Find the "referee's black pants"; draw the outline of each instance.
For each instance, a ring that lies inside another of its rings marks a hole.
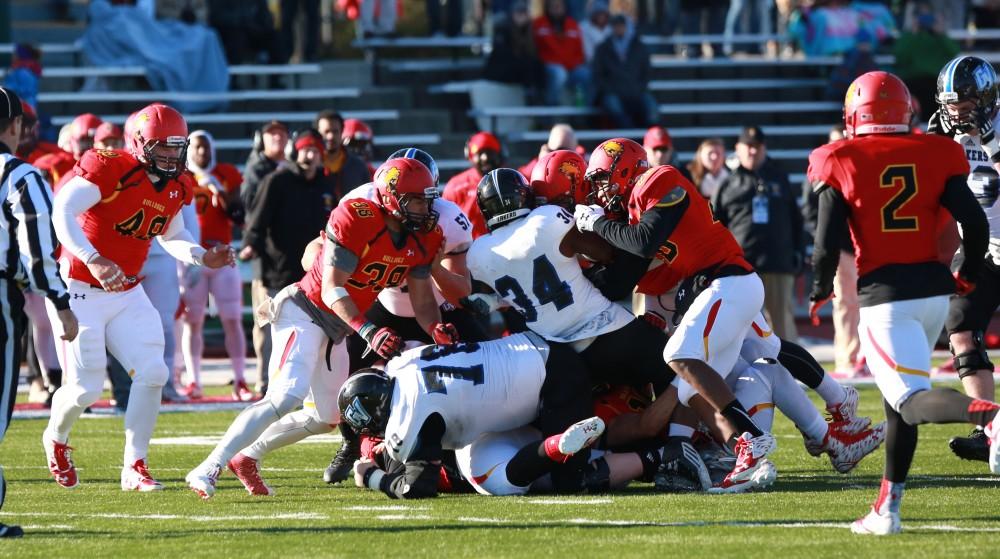
[[[27,319],[24,310],[24,296],[16,282],[0,277],[0,351],[0,377],[2,384],[0,391],[0,442],[2,442],[11,420],[16,398],[20,365],[22,357],[21,338],[26,328]],[[2,506],[6,491],[6,485],[0,473],[0,509]]]

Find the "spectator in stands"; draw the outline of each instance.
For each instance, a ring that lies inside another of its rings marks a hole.
[[[280,35],[284,60],[288,61],[296,50],[296,39],[295,32],[298,25],[297,18],[300,8],[302,13],[302,28],[303,32],[302,59],[307,62],[313,62],[317,60],[321,17],[319,0],[280,0]],[[371,4],[367,0],[364,4]]]
[[[717,190],[720,184],[726,180],[730,173],[725,164],[726,157],[724,144],[721,138],[707,138],[700,143],[695,153],[694,159],[687,164],[686,168],[690,175],[693,184],[698,188],[700,193],[707,199],[711,199]]]
[[[863,26],[857,33],[854,46],[844,54],[841,62],[831,73],[825,95],[827,99],[835,101],[843,100],[849,86],[857,77],[871,71],[880,69],[874,57],[875,41],[873,34]]]
[[[355,155],[365,163],[369,172],[369,180],[373,179],[375,169],[372,164],[374,155],[373,150],[373,143],[374,137],[372,129],[364,122],[358,119],[345,119],[341,136],[343,145],[347,153]]]
[[[96,130],[94,137],[94,145],[95,149],[111,150],[124,149],[124,137],[122,128],[110,122],[103,122]]]
[[[583,106],[589,105],[593,97],[591,89],[591,71],[585,61],[581,33],[576,20],[566,14],[565,0],[545,0],[544,14],[533,21],[533,34],[539,57],[545,65],[546,73],[546,91],[544,100],[547,105],[560,105],[564,89],[567,85],[574,88],[577,104]]]
[[[522,86],[529,101],[536,102],[541,100],[540,84],[546,83],[545,67],[538,56],[533,36],[532,23],[525,0],[517,0],[512,6],[509,16],[505,14],[497,16],[492,41],[492,49],[487,60],[484,78],[488,80],[510,84],[517,84]]]
[[[454,37],[461,33],[463,21],[463,0],[426,0],[426,10],[428,18],[428,25],[429,31],[432,36],[441,36],[443,31],[445,36]],[[447,17],[446,22],[442,28],[442,15],[441,4],[445,3],[445,13]]]
[[[477,187],[482,177],[494,169],[501,167],[504,163],[502,147],[498,138],[489,132],[481,131],[471,136],[465,147],[465,157],[472,164],[470,168],[453,177],[447,183],[442,194],[443,198],[452,202],[459,206],[469,219],[473,227],[473,239],[488,233],[484,218],[478,207],[477,198]]]
[[[580,24],[580,28],[582,36],[585,59],[589,64],[593,59],[594,53],[599,45],[610,36],[611,32],[609,7],[606,0],[592,0],[588,10],[587,19]]]
[[[733,44],[732,37],[736,34],[750,34],[771,35],[773,31],[773,25],[771,11],[773,0],[732,0],[726,16],[724,33],[725,37],[724,51],[726,55],[730,55],[736,50],[745,50],[751,53],[760,53],[760,45],[744,43],[742,47]]]
[[[37,107],[37,99],[42,71],[41,60],[41,50],[27,43],[17,43],[14,48],[11,65],[2,84],[16,93],[21,100],[33,107]]]
[[[703,34],[720,35],[724,33],[726,19],[727,3],[723,0],[680,0],[680,21],[682,33],[686,35],[698,35]],[[700,42],[686,45],[684,54],[688,57],[698,57],[702,54]],[[721,42],[716,41],[712,43],[712,56],[723,56],[723,47]]]
[[[371,175],[365,162],[358,157],[348,152],[343,146],[342,134],[344,127],[344,120],[338,111],[324,110],[319,113],[315,122],[315,127],[325,142],[326,150],[323,159],[323,166],[326,175],[332,179],[337,199],[357,187],[370,181]]]
[[[209,9],[207,0],[156,0],[155,13],[156,19],[174,19],[189,24],[199,23],[203,25],[208,23],[208,13]]]
[[[793,341],[798,340],[793,311],[793,290],[795,277],[801,270],[803,262],[804,240],[802,217],[797,202],[799,196],[789,183],[787,174],[768,158],[764,133],[759,127],[751,126],[743,129],[735,146],[740,165],[718,188],[711,200],[717,219],[729,228],[743,249],[747,259],[755,268],[763,280],[765,291],[765,308],[774,331],[780,338]]]
[[[600,98],[600,104],[610,117],[618,128],[646,127],[657,121],[658,109],[655,99],[648,90],[651,68],[649,52],[636,34],[626,16],[622,14],[616,14],[611,19],[612,35],[597,48],[592,65],[595,84]]]
[[[547,142],[540,147],[538,156],[518,169],[526,177],[530,177],[535,165],[539,159],[551,151],[562,150],[576,150],[578,147],[575,131],[571,125],[564,123],[560,123],[554,125],[551,129]]]
[[[396,0],[362,0],[359,23],[363,38],[383,37],[390,38],[396,36],[396,29],[397,5]]]
[[[884,5],[872,2],[859,2],[852,4],[846,0],[831,0],[825,3],[812,6],[804,5],[792,14],[788,27],[788,32],[798,43],[807,56],[824,56],[844,54],[854,48],[859,32],[864,30],[873,38],[876,45],[892,36],[895,32],[895,24],[892,15]]]
[[[102,123],[101,119],[92,113],[86,113],[76,117],[70,124],[68,142],[70,150],[52,153],[38,159],[35,164],[51,186],[56,184],[70,171],[85,152],[93,147],[96,130]]]
[[[643,141],[643,146],[645,151],[648,164],[652,167],[663,165],[673,165],[673,159],[675,152],[671,137],[666,129],[661,126],[652,126],[646,131]],[[687,172],[684,167],[676,166],[683,175],[687,176]]]
[[[269,297],[273,297],[279,290],[301,279],[303,273],[300,261],[305,248],[324,228],[329,214],[337,202],[335,184],[332,177],[323,174],[324,139],[314,129],[305,129],[296,134],[292,146],[289,164],[281,166],[264,178],[248,212],[240,259],[244,260],[259,259],[255,287],[259,286],[260,292],[256,293],[255,309]],[[269,375],[267,364],[271,351],[269,329],[264,327],[254,338],[254,345],[257,352],[259,379],[258,392],[266,393]]]
[[[209,23],[218,33],[226,54],[227,61],[230,65],[259,62],[262,54],[266,63],[279,63],[287,59],[282,56],[282,50],[272,13],[268,8],[267,0],[209,0]]]
[[[934,107],[938,72],[946,63],[959,54],[960,48],[958,44],[944,33],[942,21],[931,10],[930,4],[926,2],[919,2],[913,27],[904,32],[892,47],[895,58],[895,73],[904,80],[913,97],[923,106]]]

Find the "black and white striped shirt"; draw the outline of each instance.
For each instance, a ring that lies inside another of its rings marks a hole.
[[[6,146],[0,143],[0,276],[21,283],[29,283],[32,289],[52,301],[58,310],[69,309],[69,297],[66,286],[59,274],[55,253],[58,243],[51,219],[52,203],[52,192],[36,168],[13,155]]]

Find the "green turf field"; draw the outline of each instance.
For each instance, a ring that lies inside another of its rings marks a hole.
[[[270,498],[252,498],[227,471],[214,498],[204,503],[185,487],[182,477],[208,453],[209,446],[156,444],[150,452],[151,471],[168,487],[158,494],[122,493],[118,487],[122,447],[122,418],[83,419],[77,424],[72,442],[82,485],[64,491],[49,479],[40,442],[44,420],[16,420],[0,450],[10,488],[0,520],[25,526],[26,538],[0,541],[0,557],[150,557],[380,557],[384,558],[522,556],[592,557],[853,557],[998,557],[1000,478],[992,478],[985,464],[958,461],[947,451],[946,438],[967,431],[964,426],[924,426],[903,508],[904,534],[881,538],[853,536],[846,525],[867,510],[877,491],[884,453],[879,449],[847,477],[834,473],[827,462],[808,457],[794,428],[783,417],[776,423],[780,449],[773,458],[780,476],[769,492],[731,496],[656,494],[648,484],[634,484],[627,492],[611,495],[492,498],[471,495],[443,496],[433,500],[402,502],[350,485],[326,486],[319,475],[334,450],[333,444],[302,444],[274,453],[265,464],[264,475],[279,494]],[[161,415],[155,437],[171,438],[221,434],[234,415],[229,411]],[[862,412],[879,418],[883,416],[875,388],[862,389]]]

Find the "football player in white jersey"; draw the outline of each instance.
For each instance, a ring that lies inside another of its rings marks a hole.
[[[486,336],[469,313],[454,306],[460,298],[470,294],[471,285],[466,260],[466,254],[472,241],[471,226],[463,212],[452,202],[438,198],[433,201],[432,211],[436,213],[444,235],[443,256],[431,272],[433,293],[442,313],[442,320],[455,325],[462,340],[481,341]],[[246,464],[253,467],[234,468],[237,475],[252,494],[264,485],[260,479],[243,479],[239,472],[260,472],[259,464],[268,453],[297,442],[309,436],[331,431],[333,426],[309,422],[310,410],[304,409],[289,414],[273,424],[253,443],[233,458],[234,465]],[[425,343],[434,343],[417,321],[405,280],[401,285],[381,290],[377,300],[365,314],[366,318],[377,326],[390,328],[406,340],[414,340]],[[360,442],[348,425],[340,423],[343,442],[323,474],[326,483],[338,483],[348,477],[354,462],[360,457]],[[372,365],[380,358],[376,353],[367,351],[368,344],[358,336],[351,336],[346,340],[352,371]],[[434,183],[438,184],[438,170],[434,159],[424,151],[414,148],[407,148],[393,153],[388,159],[400,158],[415,159],[425,165],[431,173]],[[344,196],[344,200],[359,199],[375,200],[375,183],[367,183],[356,188]],[[322,248],[322,238],[312,242],[303,259],[303,269],[311,269],[314,258]],[[311,402],[308,398],[305,403],[307,409]]]
[[[358,460],[353,468],[357,485],[381,491],[394,498],[419,498],[436,496],[439,466],[443,452],[468,446],[486,433],[506,431],[534,424],[546,438],[528,444],[500,475],[513,476],[512,484],[525,486],[548,470],[558,491],[583,491],[584,475],[589,456],[589,446],[602,434],[604,426],[601,418],[591,417],[589,387],[579,370],[567,370],[563,363],[574,358],[572,349],[560,344],[550,345],[532,331],[486,342],[423,346],[408,350],[387,363],[385,374],[376,369],[365,369],[348,378],[338,397],[342,418],[360,433],[384,439],[384,469],[371,460]]]
[[[962,55],[948,62],[938,74],[936,99],[939,108],[929,119],[928,133],[947,135],[963,146],[970,166],[968,185],[985,212],[989,223],[990,235],[989,247],[986,255],[962,255],[963,259],[985,257],[985,264],[979,278],[975,279],[975,288],[970,294],[951,298],[946,324],[955,368],[966,392],[971,398],[995,401],[994,367],[987,354],[983,338],[984,332],[1000,302],[1000,206],[997,202],[1000,189],[1000,145],[994,129],[1000,124],[998,113],[998,76],[992,65],[981,58]],[[977,426],[968,437],[955,437],[950,442],[951,449],[963,459],[988,461],[988,439],[982,426]]]

